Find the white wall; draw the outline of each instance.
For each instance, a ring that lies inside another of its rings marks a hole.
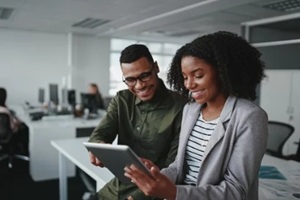
[[[87,87],[89,83],[93,82],[97,84],[103,96],[107,96],[109,92],[109,84],[110,78],[109,74],[110,60],[110,39],[102,39],[83,36],[75,35],[73,37],[73,58],[72,69],[73,85],[77,90],[77,99],[79,99],[79,92],[87,92]]]
[[[38,88],[42,87],[46,89],[46,100],[48,100],[48,93],[49,83],[58,83],[61,90],[62,84],[62,77],[71,73],[72,77],[72,83],[71,87],[77,90],[77,94],[81,91],[86,91],[88,82],[95,82],[99,84],[104,95],[108,95],[109,85],[109,58],[110,44],[109,39],[102,39],[80,36],[73,36],[72,54],[74,62],[72,67],[68,61],[70,54],[70,45],[67,34],[58,34],[0,29],[0,87],[5,87],[8,92],[7,104],[23,104],[26,100],[33,104],[37,104],[38,94]]]

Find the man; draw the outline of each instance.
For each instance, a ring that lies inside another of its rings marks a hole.
[[[121,68],[123,75],[123,82],[128,86],[127,90],[119,91],[110,103],[106,115],[91,135],[89,142],[112,143],[118,134],[118,144],[122,144],[130,146],[139,157],[147,158],[151,160],[161,168],[168,166],[175,158],[177,151],[183,106],[186,102],[184,98],[166,88],[162,80],[158,78],[159,68],[157,62],[154,62],[151,54],[146,46],[139,44],[134,44],[127,47],[121,52],[120,61]],[[146,196],[133,184],[126,185],[114,178],[101,189],[92,199],[108,200],[131,199],[137,200],[154,199]],[[103,164],[89,151],[91,163],[97,166],[103,167]]]

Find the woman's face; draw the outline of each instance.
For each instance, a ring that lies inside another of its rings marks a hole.
[[[88,89],[88,93],[91,94],[97,94],[97,88],[93,86],[90,85]]]
[[[195,57],[191,56],[187,56],[182,58],[181,63],[181,68],[184,80],[184,85],[191,93],[196,102],[201,104],[218,101],[219,97],[223,97],[223,95],[220,88],[218,75],[214,67],[206,62],[205,60]]]

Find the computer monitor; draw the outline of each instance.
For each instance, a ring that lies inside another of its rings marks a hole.
[[[40,103],[44,103],[45,101],[45,90],[43,88],[39,88],[38,93],[38,102]]]
[[[76,104],[76,91],[74,90],[68,90],[67,98],[68,102],[68,104],[74,107]]]
[[[81,93],[81,103],[84,109],[85,108],[89,109],[89,112],[92,113],[96,113],[98,112],[97,99],[96,95],[92,94],[85,93]]]
[[[61,103],[63,105],[67,105],[68,103],[68,89],[67,88],[63,88],[62,90]]]
[[[59,104],[58,91],[58,84],[49,84],[49,100],[55,104],[57,105]]]

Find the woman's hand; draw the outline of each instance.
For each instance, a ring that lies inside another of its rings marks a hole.
[[[146,166],[150,171],[150,175],[149,175],[137,168],[137,167],[133,165],[126,167],[125,168],[125,176],[131,179],[131,181],[137,185],[141,191],[143,191],[145,195],[168,199],[168,200],[172,200],[176,198],[176,187],[169,179],[169,178],[162,174],[160,172],[159,168],[153,164],[150,160],[145,159],[141,159]]]

